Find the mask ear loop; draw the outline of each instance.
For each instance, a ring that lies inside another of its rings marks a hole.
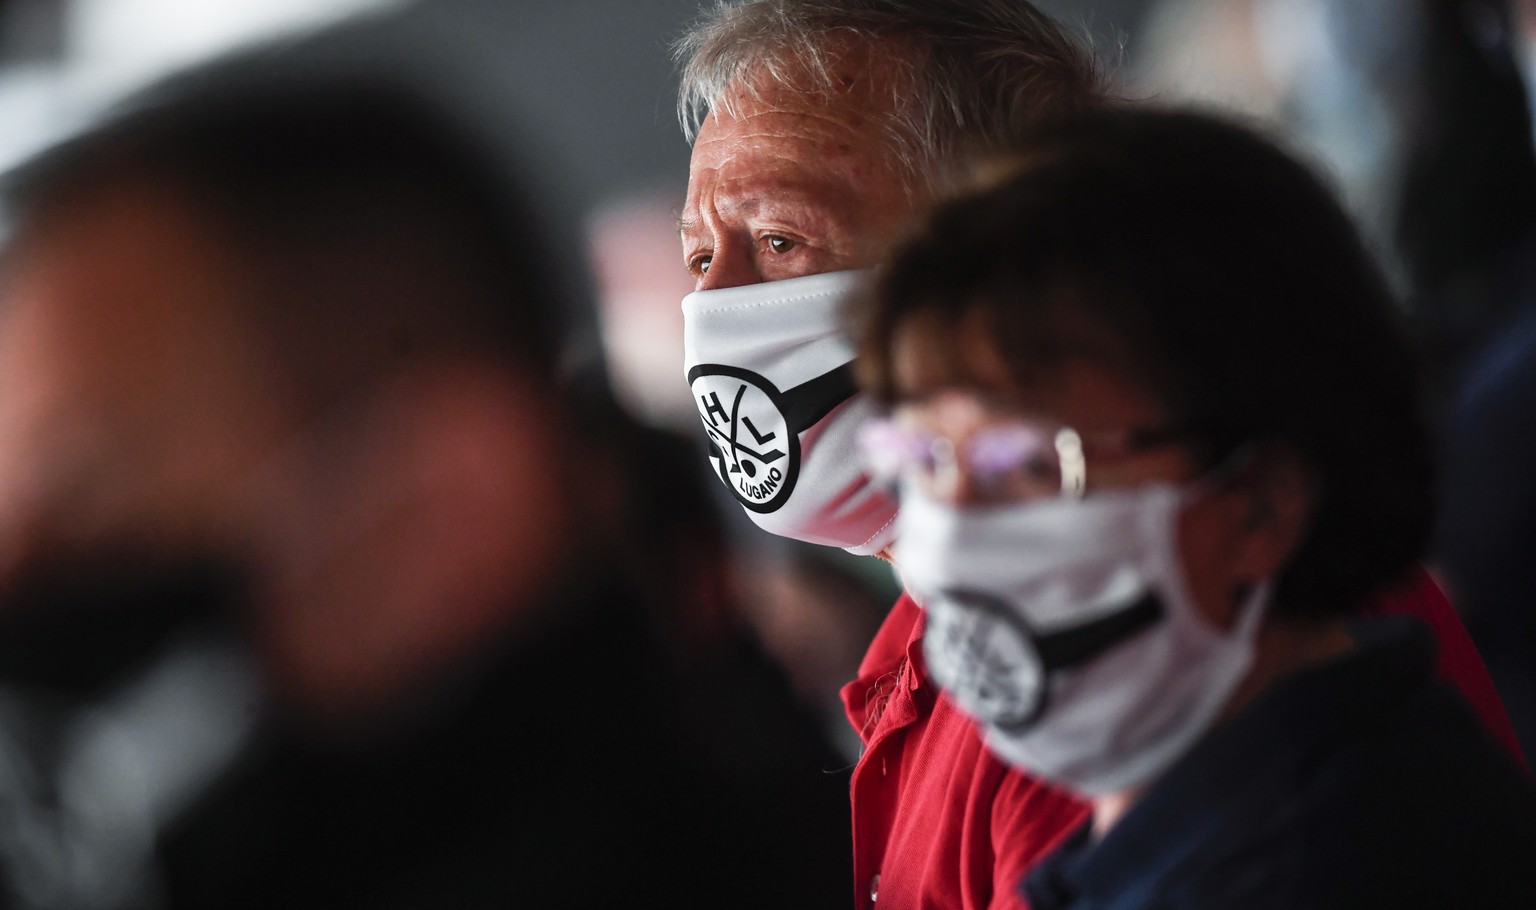
[[[1254,583],[1248,591],[1238,610],[1237,617],[1229,634],[1247,642],[1250,646],[1256,637],[1259,627],[1268,611],[1273,591],[1273,584],[1268,577]]]

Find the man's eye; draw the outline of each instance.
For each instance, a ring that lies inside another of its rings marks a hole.
[[[706,274],[709,270],[712,260],[712,256],[699,256],[692,260],[690,264],[691,270],[699,274]]]
[[[796,246],[796,242],[790,239],[781,236],[771,235],[765,238],[768,248],[773,252],[779,254],[786,253]]]

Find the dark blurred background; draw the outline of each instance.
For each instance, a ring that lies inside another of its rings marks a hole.
[[[0,0],[0,168],[159,74],[234,47],[268,39],[329,42],[363,56],[387,52],[467,64],[467,84],[454,87],[490,122],[522,123],[520,145],[537,144],[549,163],[547,189],[587,224],[604,253],[600,277],[623,338],[617,340],[623,393],[656,419],[680,419],[682,386],[658,376],[680,343],[664,317],[637,314],[649,294],[670,301],[687,282],[671,261],[671,211],[685,184],[688,149],[675,124],[669,43],[700,6],[700,0],[234,0],[213,4],[183,0]],[[1440,314],[1438,350],[1451,361],[1465,355],[1500,305],[1471,299],[1462,270],[1522,228],[1531,191],[1521,173],[1529,147],[1523,76],[1530,73],[1536,4],[1521,0],[1042,0],[1042,5],[1092,42],[1128,96],[1213,103],[1263,118],[1330,170],[1415,305],[1432,310],[1428,296],[1463,294],[1456,314]],[[453,79],[443,66],[429,65],[438,78]],[[644,247],[665,226],[666,239]]]
[[[1536,598],[1536,495],[1531,478],[1536,442],[1528,417],[1536,405],[1536,181],[1527,98],[1536,66],[1536,2],[1483,0],[1041,0],[1044,6],[1093,43],[1126,97],[1210,103],[1259,120],[1329,173],[1388,267],[1427,356],[1435,420],[1446,446],[1445,516],[1436,557],[1527,738],[1536,730],[1532,598]],[[678,254],[673,218],[687,179],[688,148],[675,122],[670,42],[700,6],[697,0],[89,0],[0,0],[0,168],[8,167],[155,76],[242,45],[269,40],[326,47],[328,52],[407,62],[450,89],[478,121],[507,130],[539,176],[537,189],[586,246],[568,254],[590,265],[599,306],[575,315],[577,367],[610,381],[619,398],[646,421],[692,435],[694,416],[682,379],[680,298],[691,289]],[[829,730],[839,730],[835,697],[897,588],[882,564],[772,540],[736,524],[740,586],[758,633],[774,653],[797,656],[789,671],[805,697],[826,707]]]

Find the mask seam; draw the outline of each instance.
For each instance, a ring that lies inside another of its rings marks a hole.
[[[864,541],[856,546],[861,549],[867,546],[879,537],[896,522],[899,516],[899,512],[890,518]]]
[[[833,298],[842,296],[840,292],[821,292],[770,301],[749,302],[704,308],[683,307],[685,314],[698,315],[727,312],[777,306],[815,301],[821,298]]]

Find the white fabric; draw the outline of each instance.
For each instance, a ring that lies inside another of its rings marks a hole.
[[[1179,757],[1211,724],[1251,665],[1254,639],[1267,603],[1268,585],[1259,585],[1227,634],[1213,627],[1197,611],[1182,573],[1177,541],[1178,521],[1188,490],[1156,484],[1132,491],[1095,493],[1081,500],[1059,499],[981,508],[956,508],[934,500],[910,484],[903,487],[900,526],[894,557],[909,588],[928,613],[924,645],[930,672],[960,707],[982,723],[988,745],[1006,761],[1087,794],[1111,793],[1148,782]],[[1161,603],[1161,618],[1079,664],[1045,671],[1035,657],[1034,640],[1125,612],[1151,593]],[[1045,687],[1044,709],[1030,718],[1021,710]]]
[[[821,418],[805,426],[790,426],[796,407],[786,416],[784,402],[807,399],[806,391],[837,387],[829,375],[852,364],[855,349],[842,324],[844,304],[868,273],[847,271],[689,294],[683,301],[685,373],[711,445],[710,458],[716,473],[759,526],[774,534],[813,543],[843,547],[861,556],[880,552],[893,538],[897,505],[892,494],[872,483],[860,465],[855,430],[874,410],[864,396],[847,389],[829,398],[819,392]]]

